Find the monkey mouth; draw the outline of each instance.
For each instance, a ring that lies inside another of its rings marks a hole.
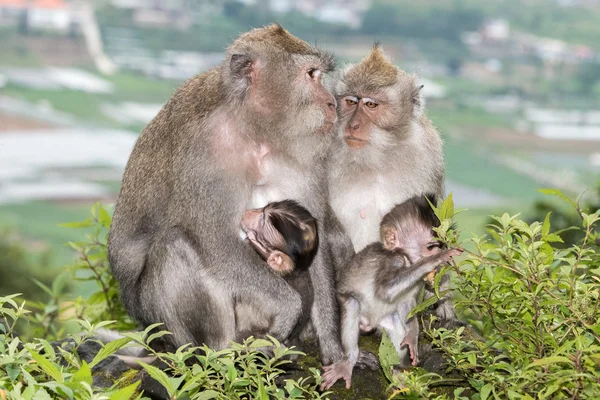
[[[366,143],[366,141],[362,139],[357,138],[353,136],[345,136],[344,139],[347,145],[351,148],[359,149],[363,147]]]

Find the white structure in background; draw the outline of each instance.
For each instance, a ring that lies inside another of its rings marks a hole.
[[[29,28],[36,30],[53,30],[67,32],[71,26],[72,20],[72,15],[66,3],[62,0],[36,0],[36,1],[25,2],[27,9],[27,19]]]
[[[537,135],[546,139],[561,140],[600,140],[600,110],[568,110],[533,108],[527,108],[525,111],[525,119],[530,124],[529,128]]]
[[[79,1],[73,3],[75,12],[79,21],[89,55],[93,60],[96,67],[100,72],[107,75],[111,75],[117,71],[117,65],[105,54],[99,26],[95,17],[95,13],[91,1]]]
[[[490,20],[484,24],[480,32],[481,35],[486,39],[498,41],[502,41],[507,40],[510,36],[510,25],[508,21],[504,19],[494,19]]]
[[[56,31],[64,33],[68,32],[74,20],[73,15],[67,4],[64,0],[0,0],[0,23],[5,24],[18,24],[24,19],[29,29],[36,30],[47,30]]]
[[[239,2],[246,4],[254,4],[266,1],[269,7],[273,12],[280,13],[285,13],[293,11],[297,11],[305,15],[327,23],[334,23],[348,25],[354,28],[358,28],[361,23],[363,14],[368,10],[373,0],[330,0],[326,2],[318,0],[243,0]]]

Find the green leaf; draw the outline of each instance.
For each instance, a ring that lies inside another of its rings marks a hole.
[[[118,350],[125,346],[127,343],[131,342],[132,338],[126,337],[125,338],[121,338],[113,341],[105,345],[96,355],[90,364],[90,367],[93,367],[103,360],[109,356],[113,354]]]
[[[440,218],[440,220],[451,219],[454,215],[454,210],[453,193],[451,192],[438,208],[439,208],[439,214],[438,218]]]
[[[385,375],[388,379],[388,380],[392,381],[392,366],[400,363],[400,359],[395,347],[389,338],[385,329],[385,327],[382,334],[382,339],[379,348],[379,355],[380,363]]]
[[[555,242],[564,243],[564,242],[561,237],[554,233],[552,234],[548,234],[544,239],[546,242],[551,243]]]
[[[487,400],[487,399],[492,391],[493,387],[491,383],[488,383],[481,388],[480,393],[480,400]]]
[[[550,228],[550,218],[551,212],[548,212],[546,215],[542,228],[542,239],[546,239],[544,238],[549,234]]]
[[[77,383],[81,382],[85,382],[89,384],[90,386],[92,383],[92,378],[91,369],[88,364],[84,361],[82,361],[82,364],[79,370],[71,377],[71,381]]]
[[[76,228],[74,229],[91,227],[94,225],[92,220],[89,218],[84,221],[58,224],[59,227],[70,228]]]
[[[439,299],[437,296],[433,296],[425,300],[413,308],[407,316],[406,318],[409,319],[415,315],[421,312],[432,305],[436,303]],[[449,290],[445,290],[438,293],[440,298],[450,292]]]
[[[218,398],[219,394],[220,393],[214,390],[205,390],[195,395],[194,394],[194,399],[197,400],[206,400],[211,399]]]
[[[538,189],[538,191],[544,194],[549,195],[553,195],[557,196],[568,203],[572,206],[577,209],[578,208],[576,203],[567,196],[560,191],[561,190],[555,189],[546,188],[544,189]]]
[[[41,282],[34,278],[31,278],[36,285],[38,286],[52,298],[54,297],[54,294],[50,288]]]
[[[141,383],[141,380],[138,381],[111,394],[109,399],[112,400],[130,400],[134,395],[135,394],[138,387]]]
[[[531,363],[526,367],[529,368],[537,366],[539,366],[548,365],[562,363],[573,364],[571,360],[569,358],[560,356],[550,356],[552,357],[548,357],[536,360]]]
[[[99,208],[99,212],[98,217],[99,221],[104,228],[108,229],[110,226],[111,221],[111,217],[109,213],[107,212],[103,206],[99,204],[98,206]]]
[[[264,347],[271,347],[273,346],[273,342],[270,341],[265,339],[256,339],[250,343],[249,348],[254,349]]]
[[[51,400],[52,398],[44,388],[39,388],[33,397],[36,400]],[[30,387],[33,389],[33,386]],[[0,390],[1,392],[1,388]]]
[[[28,350],[32,357],[37,363],[42,370],[54,380],[59,383],[63,383],[64,379],[61,373],[58,368],[54,365],[47,359],[32,349],[28,349]]]
[[[172,384],[168,376],[164,372],[157,368],[141,361],[137,361],[148,373],[148,374],[162,385],[163,385],[169,394],[170,395],[174,394],[177,388],[173,388]]]

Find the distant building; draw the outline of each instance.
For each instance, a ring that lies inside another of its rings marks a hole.
[[[260,0],[267,3],[270,10],[277,13],[287,13],[292,11],[296,11],[323,22],[347,25],[356,28],[360,27],[363,15],[370,7],[372,0],[332,0],[325,2],[318,0],[305,0],[301,1],[295,0]],[[256,4],[258,0],[238,0],[245,4]]]
[[[73,22],[73,15],[65,1],[61,0],[0,0],[0,24],[8,25],[13,24],[21,24],[30,30],[55,31],[65,33],[69,32]]]
[[[534,133],[539,136],[544,138],[558,140],[600,140],[600,110],[568,110],[533,108],[527,108],[525,114],[525,118],[531,126]]]
[[[484,39],[498,41],[503,41],[508,39],[510,35],[510,25],[508,21],[504,19],[495,19],[489,21],[485,23],[480,32],[480,33]]]
[[[114,7],[132,10],[133,20],[136,25],[151,27],[158,27],[186,29],[196,21],[200,21],[211,15],[218,15],[222,14],[224,1],[220,0],[204,0],[200,1],[178,0],[171,0],[167,1],[159,0],[109,0]]]

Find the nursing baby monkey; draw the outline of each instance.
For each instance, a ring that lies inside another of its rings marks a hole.
[[[419,331],[418,321],[414,317],[408,320],[407,316],[417,303],[417,296],[425,283],[424,278],[442,264],[461,254],[461,249],[443,249],[442,243],[437,240],[433,228],[439,226],[440,222],[425,197],[417,196],[410,199],[392,209],[382,220],[380,226],[381,241],[370,244],[354,256],[348,265],[339,272],[337,286],[337,293],[341,311],[341,335],[344,352],[343,360],[325,367],[321,389],[325,390],[331,387],[339,378],[346,380],[346,388],[350,388],[352,371],[360,356],[358,344],[359,331],[369,331],[375,328],[384,328],[399,354],[402,362],[409,355],[412,365],[418,364],[418,352],[417,348]]]
[[[309,268],[313,260],[318,248],[317,222],[310,212],[293,200],[286,200],[267,204],[262,208],[248,210],[244,213],[241,223],[241,228],[245,233],[249,243],[266,262],[269,267],[280,276],[295,290],[302,295],[302,311],[300,319],[297,324],[289,339],[294,340],[298,339],[303,330],[307,325],[310,319],[310,312],[313,301],[313,290],[309,272]],[[269,319],[256,317],[262,310],[250,309],[243,305],[236,307],[236,319],[238,323],[239,341],[252,334],[269,333]]]

